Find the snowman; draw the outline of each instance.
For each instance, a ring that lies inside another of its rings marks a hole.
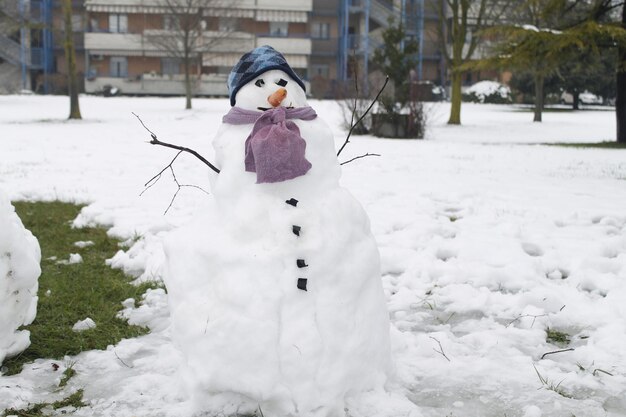
[[[18,354],[26,349],[30,344],[30,332],[21,328],[32,323],[36,315],[38,296],[38,281],[41,271],[40,267],[41,253],[37,239],[25,228],[6,195],[0,189],[0,365],[7,358]],[[0,394],[0,403],[3,398]]]
[[[213,142],[219,174],[210,179],[213,197],[208,207],[189,224],[172,233],[165,242],[166,262],[165,281],[169,296],[173,338],[186,360],[181,373],[185,393],[190,393],[197,411],[221,410],[225,415],[257,412],[265,416],[345,417],[348,398],[383,387],[391,367],[388,315],[380,277],[379,254],[364,210],[349,192],[339,185],[340,168],[331,131],[307,103],[304,84],[279,52],[266,45],[245,54],[231,72],[228,81],[231,107]]]

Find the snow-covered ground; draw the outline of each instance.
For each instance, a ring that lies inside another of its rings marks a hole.
[[[428,141],[410,141],[355,137],[341,157],[342,161],[369,151],[383,155],[344,165],[342,184],[354,193],[369,214],[382,257],[383,278],[392,323],[397,376],[392,392],[409,396],[425,417],[520,416],[626,416],[626,151],[538,146],[546,142],[595,142],[614,138],[614,112],[598,110],[546,113],[542,124],[532,123],[532,114],[512,106],[462,105],[463,127],[445,126],[448,104],[430,106]],[[13,199],[46,200],[57,199],[87,203],[74,224],[105,224],[113,235],[126,239],[142,236],[131,248],[116,255],[110,263],[142,279],[159,279],[162,269],[162,238],[203,208],[211,197],[193,188],[183,188],[168,213],[163,216],[177,187],[168,174],[140,197],[145,182],[167,165],[175,152],[145,143],[150,137],[131,113],[136,112],[160,139],[192,147],[212,159],[210,141],[228,107],[227,100],[196,99],[193,111],[182,110],[183,99],[82,97],[83,121],[65,121],[69,105],[66,97],[0,96],[0,188]],[[163,290],[151,290],[137,310],[130,301],[123,313],[134,323],[147,324],[154,330],[148,336],[126,340],[104,351],[92,351],[67,359],[55,373],[50,360],[42,359],[16,376],[0,378],[0,409],[26,406],[28,402],[56,400],[82,387],[89,406],[74,412],[79,416],[187,416],[188,405],[177,388],[176,370],[182,358],[169,341],[167,299]],[[209,170],[191,157],[182,155],[174,166],[180,184],[195,184],[208,190]],[[354,411],[354,415],[396,417],[394,398],[380,394],[364,400]],[[345,137],[338,105],[327,101],[312,101],[313,108],[333,127],[338,148]],[[545,341],[547,328],[569,334],[573,351],[543,355],[564,348]],[[73,362],[77,374],[62,391],[57,388],[63,367]]]

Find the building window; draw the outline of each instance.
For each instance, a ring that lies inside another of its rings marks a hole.
[[[330,24],[328,23],[324,23],[314,22],[311,26],[311,37],[315,39],[329,39]]]
[[[311,77],[314,78],[318,77],[327,78],[329,77],[329,65],[325,64],[318,64],[316,65],[311,65]]]
[[[71,18],[72,30],[75,32],[79,32],[83,30],[83,16],[79,14],[73,14]]]
[[[219,17],[218,26],[218,30],[221,32],[233,32],[237,30],[238,28],[238,19],[233,17],[225,17],[221,16],[223,17]]]
[[[161,58],[161,67],[162,71],[161,71],[163,75],[174,75],[180,73],[180,60],[176,58]]]
[[[128,76],[128,64],[127,57],[110,57],[110,77],[117,77],[124,78]]]
[[[99,31],[99,23],[97,19],[93,19],[93,18],[89,20],[90,24],[90,31],[97,32]]]
[[[269,23],[270,27],[270,35],[273,36],[280,37],[284,37],[288,36],[288,22],[271,22]]]
[[[164,15],[163,18],[163,29],[168,30],[177,30],[179,26],[178,23],[178,16],[170,15]]]
[[[128,20],[126,14],[109,14],[109,32],[116,33],[128,33]]]

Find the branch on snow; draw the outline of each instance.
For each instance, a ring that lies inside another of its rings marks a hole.
[[[451,361],[450,359],[445,353],[442,346],[441,342],[437,339],[435,337],[429,336],[429,338],[434,339],[432,340],[436,341],[439,346],[439,350],[438,350],[435,348],[433,348],[434,351],[440,354],[449,362]]]
[[[533,327],[537,318],[547,316],[547,314],[536,315],[526,314],[524,315],[520,315],[514,319],[509,322],[505,327],[509,327],[510,325],[523,318],[533,317],[533,320],[531,324],[531,328]]]
[[[560,353],[565,352],[572,351],[576,350],[573,348],[569,348],[560,350],[554,351],[552,351],[544,353],[541,357],[541,359],[543,359],[548,355]]]

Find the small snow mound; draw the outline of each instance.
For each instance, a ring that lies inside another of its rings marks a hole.
[[[91,329],[96,327],[96,323],[90,318],[88,317],[85,319],[77,322],[73,325],[72,330],[75,332],[79,332]]]
[[[69,260],[69,264],[83,263],[82,262],[83,260],[81,255],[76,253],[77,254],[70,254]]]
[[[525,407],[525,411],[523,417],[540,417],[542,416],[542,412],[540,408],[534,405],[529,405],[531,406]]]
[[[494,81],[485,80],[478,82],[470,87],[466,90],[466,94],[476,96],[479,102],[484,103],[487,97],[492,96],[498,96],[505,100],[510,98],[511,94],[511,91],[509,87]]]
[[[36,316],[38,283],[38,278],[41,272],[40,267],[41,253],[37,239],[25,228],[6,196],[0,190],[0,364],[6,357],[15,355],[26,349],[30,344],[30,333],[26,330],[18,330],[21,326],[30,324]]]
[[[94,242],[92,241],[76,241],[78,242],[74,242],[74,244],[76,247],[83,248],[94,245]]]
[[[81,255],[77,253],[75,254],[70,254],[69,259],[65,260],[61,260],[56,262],[57,264],[64,265],[75,264],[82,263],[83,259]]]
[[[128,298],[122,302],[122,305],[126,308],[134,308],[135,306],[135,299],[133,298]]]

